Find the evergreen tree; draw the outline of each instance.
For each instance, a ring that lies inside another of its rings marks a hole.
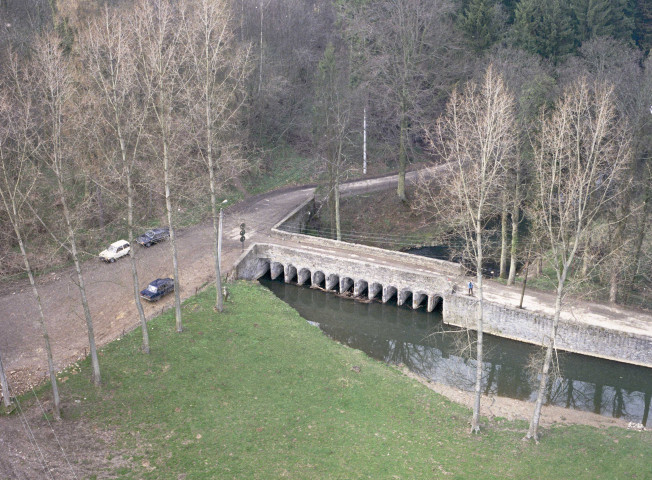
[[[574,17],[576,27],[577,39],[581,42],[600,36],[611,36],[615,38],[626,39],[631,39],[634,27],[632,13],[632,6],[630,0],[572,0],[570,4]]]
[[[544,1],[538,0],[522,0],[518,5],[515,13],[514,34],[516,45],[532,53],[536,53],[544,57],[549,58],[556,62],[574,50],[577,45],[576,38],[572,23],[571,13],[568,8],[559,0]]]
[[[635,21],[633,37],[638,47],[642,49],[644,53],[647,53],[652,45],[652,0],[635,0],[634,13],[634,17]]]
[[[461,16],[459,22],[460,28],[467,34],[469,41],[476,51],[481,51],[492,45],[498,38],[498,34],[499,30],[495,13],[495,7],[493,0],[471,0]]]
[[[507,23],[511,25],[514,21],[516,7],[518,3],[518,0],[501,0],[501,4],[502,4],[505,10],[507,17]]]

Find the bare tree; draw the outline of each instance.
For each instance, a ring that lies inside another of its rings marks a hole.
[[[105,6],[103,15],[89,24],[88,29],[82,38],[81,52],[85,66],[91,80],[91,95],[97,99],[99,112],[104,125],[108,127],[111,136],[108,151],[103,152],[107,162],[107,167],[118,171],[118,176],[124,179],[126,190],[128,242],[134,245],[134,184],[133,175],[147,113],[147,98],[143,99],[138,88],[134,55],[134,35],[124,18],[130,12],[122,6],[120,11],[112,10]],[[133,283],[133,293],[140,320],[143,340],[141,350],[147,354],[150,350],[147,323],[139,293],[139,281],[136,258],[136,249],[132,247],[129,252]],[[103,150],[101,145],[97,150]]]
[[[77,237],[65,187],[66,177],[72,170],[73,137],[71,119],[75,118],[72,109],[75,93],[71,62],[63,53],[60,39],[54,33],[45,33],[36,42],[34,59],[32,63],[33,77],[29,88],[34,88],[42,117],[39,155],[52,172],[56,183],[56,194],[60,203],[65,224],[66,239],[59,242],[68,252],[72,258],[77,276],[77,286],[79,290],[88,332],[90,352],[93,371],[92,375],[94,384],[99,385],[101,380],[93,327],[93,323],[88,302],[77,244]]]
[[[436,208],[448,218],[457,220],[459,228],[466,238],[466,252],[475,269],[476,284],[474,290],[478,300],[476,311],[476,328],[477,332],[475,397],[471,427],[472,432],[479,432],[480,403],[483,367],[483,313],[484,301],[482,268],[485,257],[485,235],[488,221],[502,209],[499,195],[505,163],[511,159],[515,143],[514,116],[514,103],[511,95],[506,89],[501,77],[489,65],[481,85],[471,81],[461,94],[454,90],[449,101],[445,116],[437,123],[436,130],[430,133],[431,142],[446,162],[446,173],[436,179],[443,182],[449,199],[442,205],[442,197],[433,192],[423,180],[420,184],[417,208],[428,209]]]
[[[532,216],[538,221],[541,235],[549,246],[549,259],[557,279],[554,315],[550,331],[545,340],[546,354],[541,368],[539,390],[528,432],[525,438],[538,440],[539,419],[547,385],[556,337],[571,267],[578,250],[594,226],[594,222],[609,203],[627,187],[618,181],[630,152],[630,143],[626,133],[626,121],[618,116],[614,106],[613,88],[603,83],[589,84],[586,79],[581,79],[566,89],[551,115],[542,117],[539,137],[533,147],[537,185],[536,208]]]
[[[328,173],[327,197],[330,210],[330,225],[335,227],[335,238],[341,241],[340,194],[340,183],[345,169],[345,144],[348,134],[350,114],[350,100],[348,94],[346,73],[337,60],[333,44],[329,44],[319,65],[317,74],[314,125],[314,132],[316,149],[325,166]]]
[[[213,248],[215,267],[216,301],[215,309],[220,313],[223,309],[222,287],[218,248],[219,212],[217,196],[232,180],[243,172],[248,163],[239,155],[238,115],[245,99],[245,81],[249,72],[249,48],[237,49],[231,26],[231,11],[225,0],[197,0],[196,8],[190,9],[184,25],[187,49],[192,60],[192,68],[195,72],[192,82],[188,82],[186,94],[189,101],[196,101],[196,107],[190,110],[197,149],[208,170],[214,239]],[[263,5],[261,1],[261,19]]]
[[[52,351],[41,300],[27,252],[23,235],[23,220],[22,207],[27,202],[38,177],[37,164],[31,160],[38,146],[34,139],[35,133],[31,97],[21,94],[25,91],[18,87],[22,84],[18,58],[12,54],[10,68],[11,86],[4,85],[4,92],[17,92],[12,103],[7,94],[0,94],[0,158],[2,169],[0,185],[0,197],[16,237],[38,310],[38,321],[44,340],[53,395],[53,411],[55,419],[60,419],[60,400]],[[3,383],[3,389],[6,393],[4,400],[8,400],[8,391]]]
[[[141,87],[149,100],[155,127],[152,133],[152,149],[163,170],[166,210],[170,236],[170,243],[173,265],[176,329],[179,333],[183,331],[181,309],[179,273],[175,226],[171,193],[172,171],[178,157],[179,147],[183,142],[180,133],[184,122],[179,119],[181,104],[179,100],[184,81],[182,77],[184,56],[183,46],[176,8],[180,5],[173,5],[163,0],[143,1],[136,2],[131,28],[136,34],[138,77],[141,81]]]
[[[370,49],[365,61],[370,83],[383,103],[382,109],[388,109],[398,135],[398,155],[399,171],[397,193],[400,199],[406,200],[405,187],[405,177],[412,134],[424,123],[425,111],[432,106],[432,102],[454,74],[451,67],[455,41],[454,29],[451,21],[453,6],[448,0],[378,0],[365,3],[365,7],[355,12],[356,18],[352,20],[351,27]]]

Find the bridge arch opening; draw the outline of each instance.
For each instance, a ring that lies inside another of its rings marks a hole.
[[[412,307],[412,299],[413,295],[412,291],[406,289],[401,291],[398,295],[398,300],[397,302],[399,306],[406,305]]]
[[[289,283],[296,278],[297,274],[297,269],[293,265],[289,264],[285,267],[284,275],[284,279],[285,283]]]
[[[298,270],[297,275],[297,283],[300,285],[305,285],[305,284],[310,282],[311,278],[311,271],[306,268],[302,268]]]
[[[276,280],[280,275],[284,274],[284,265],[278,262],[272,261],[270,263],[270,270],[271,278],[272,280]]]
[[[443,299],[440,295],[428,295],[427,312],[431,312],[436,311],[442,313],[443,311]]]
[[[270,273],[270,264],[269,260],[259,259],[256,267],[256,271],[254,275],[254,277],[256,280],[260,279],[265,276],[268,276]]]
[[[412,308],[415,310],[422,308],[426,308],[427,307],[428,295],[424,292],[415,292],[413,293],[412,304]]]
[[[367,298],[368,296],[368,285],[367,281],[361,279],[354,282],[354,292],[353,290],[354,297],[363,297]]]
[[[368,285],[368,299],[371,300],[377,299],[377,298],[382,300],[382,294],[383,288],[382,284],[375,282],[374,282]]]
[[[382,291],[382,301],[383,303],[387,303],[397,296],[397,291],[396,287],[390,285],[385,287],[384,287]]]
[[[340,285],[339,276],[335,274],[331,274],[327,276],[326,275],[325,289],[328,290],[338,292],[339,290]]]
[[[315,271],[312,276],[311,283],[313,287],[325,289],[326,288],[325,281],[325,275],[323,272],[319,271]]]
[[[339,292],[341,294],[353,294],[354,280],[348,277],[341,277],[340,279]]]

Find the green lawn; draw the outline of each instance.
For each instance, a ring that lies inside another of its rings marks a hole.
[[[267,290],[255,284],[240,283],[230,286],[231,296],[223,315],[214,314],[210,290],[184,303],[185,332],[175,334],[173,311],[150,322],[152,353],[148,356],[138,353],[140,329],[104,348],[100,357],[104,385],[96,390],[90,384],[89,361],[82,362],[80,375],[61,374],[69,379],[61,385],[62,396],[77,409],[64,412],[67,417],[81,416],[100,428],[116,429],[128,460],[142,469],[117,471],[118,478],[169,479],[282,479],[428,479],[435,478],[468,479],[510,478],[585,479],[652,478],[652,434],[615,429],[601,430],[585,427],[559,427],[547,430],[539,445],[521,441],[527,424],[495,420],[477,436],[468,434],[469,411],[438,395],[393,368],[328,339]]]

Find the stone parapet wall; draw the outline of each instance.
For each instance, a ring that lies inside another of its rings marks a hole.
[[[645,336],[600,327],[562,319],[559,324],[558,332],[555,344],[558,349],[580,354],[648,367],[652,367],[652,338]],[[542,345],[549,338],[553,318],[545,314],[501,305],[484,300],[483,332],[506,338],[538,345]],[[445,323],[465,328],[476,329],[476,314],[479,303],[478,298],[456,294],[444,297],[443,314]]]
[[[360,255],[367,255],[393,262],[399,262],[405,265],[420,268],[426,268],[438,271],[456,277],[463,275],[463,267],[457,263],[394,251],[353,243],[338,241],[325,238],[301,234],[315,209],[315,201],[313,197],[303,203],[291,212],[271,229],[272,236],[284,240],[319,248],[326,247],[350,251]]]

